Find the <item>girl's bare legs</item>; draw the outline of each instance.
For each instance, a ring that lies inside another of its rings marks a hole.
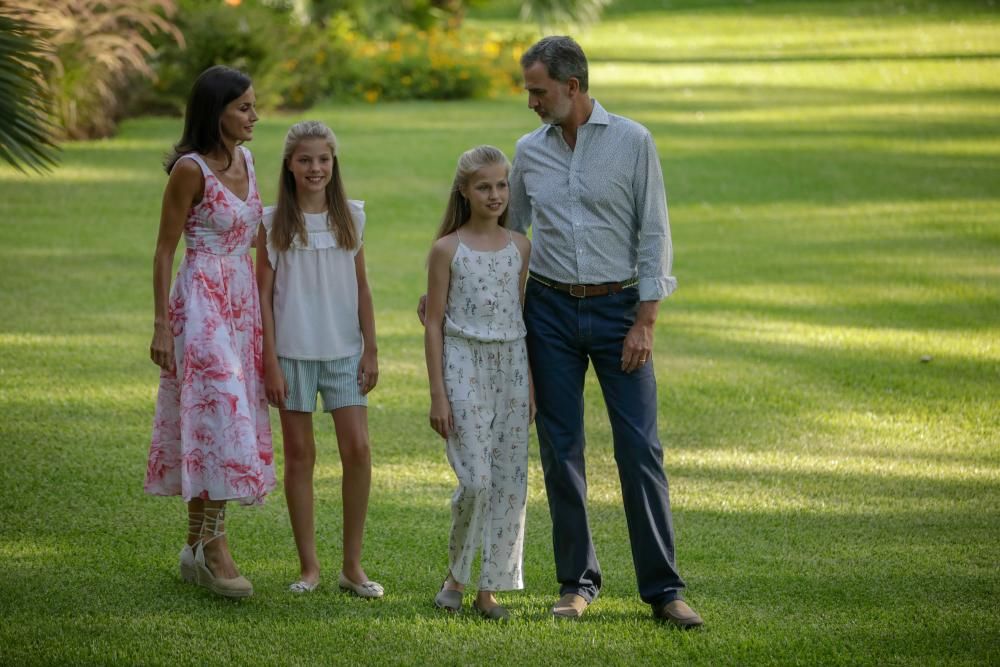
[[[224,517],[226,501],[218,501],[202,500],[204,518],[201,536],[206,565],[214,576],[223,579],[231,579],[239,576],[239,571],[229,551],[225,530]]]
[[[348,406],[332,411],[342,466],[342,494],[344,518],[343,527],[343,574],[357,585],[367,582],[368,578],[361,565],[362,544],[371,483],[371,461],[366,406]]]
[[[319,581],[320,569],[315,536],[313,476],[316,457],[316,450],[313,430],[312,413],[281,410],[280,415],[284,446],[284,488],[294,537],[300,562],[300,579],[314,585]]]

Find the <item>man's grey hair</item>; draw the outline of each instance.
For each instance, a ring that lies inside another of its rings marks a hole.
[[[541,61],[545,66],[550,78],[565,83],[571,78],[576,78],[579,82],[581,91],[588,92],[588,66],[587,59],[582,49],[576,41],[567,36],[549,36],[540,40],[532,46],[521,56],[520,63],[523,69]]]

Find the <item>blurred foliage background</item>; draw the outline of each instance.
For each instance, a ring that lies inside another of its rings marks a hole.
[[[226,64],[246,70],[254,79],[262,108],[303,110],[323,99],[379,101],[417,99],[448,100],[503,96],[519,89],[518,56],[548,25],[595,22],[610,0],[531,0],[524,2],[477,0],[20,0],[6,0],[0,7],[0,73],[0,96],[6,103],[0,125],[0,160],[40,170],[53,161],[52,143],[66,139],[88,139],[112,136],[122,118],[143,114],[180,114],[194,78],[212,64]],[[465,21],[471,9],[523,17],[525,28],[496,30]]]

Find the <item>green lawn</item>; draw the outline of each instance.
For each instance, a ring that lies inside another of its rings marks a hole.
[[[384,601],[367,603],[339,594],[340,470],[331,425],[321,420],[317,510],[326,586],[307,598],[286,594],[298,567],[281,490],[263,508],[234,508],[229,519],[235,556],[258,592],[246,603],[230,603],[181,583],[175,567],[184,527],[181,502],[141,492],[158,373],[146,356],[151,332],[151,260],[164,177],[157,163],[181,130],[177,118],[126,121],[117,139],[66,145],[61,169],[43,177],[0,171],[0,664],[380,663],[385,664],[997,664],[1000,660],[1000,14],[991,2],[630,2],[578,37],[592,59],[591,91],[609,110],[639,119],[655,133],[668,186],[679,289],[662,307],[656,342],[663,440],[688,599],[708,622],[703,631],[680,633],[655,625],[637,595],[607,421],[595,381],[588,385],[590,509],[606,588],[581,623],[555,623],[546,612],[557,594],[544,489],[535,453],[529,483],[526,591],[505,596],[515,620],[505,627],[439,613],[430,602],[445,571],[452,475],[440,441],[426,424],[427,391],[415,305],[424,283],[423,264],[460,150],[489,141],[508,151],[536,122],[522,98],[466,103],[327,106],[307,114],[328,121],[340,137],[349,195],[368,201],[367,257],[375,293],[382,376],[369,409],[375,468],[365,566],[389,591]],[[253,143],[265,201],[272,201],[283,132],[298,117],[267,115]]]

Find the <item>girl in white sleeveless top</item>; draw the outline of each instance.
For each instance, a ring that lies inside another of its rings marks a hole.
[[[425,348],[431,395],[430,424],[446,441],[447,456],[459,481],[453,496],[448,575],[434,602],[437,606],[453,612],[461,609],[463,588],[471,581],[471,566],[481,545],[482,554],[478,590],[473,606],[485,618],[503,621],[509,614],[493,595],[497,591],[523,589],[522,560],[527,483],[528,426],[535,412],[527,357],[521,299],[527,274],[530,246],[526,236],[505,229],[510,163],[501,151],[491,146],[479,146],[461,155],[446,213],[429,257],[425,328]]]
[[[320,582],[320,569],[314,529],[313,475],[316,452],[312,418],[320,394],[324,410],[333,416],[343,469],[343,565],[338,577],[339,587],[367,599],[383,596],[383,586],[369,579],[361,565],[362,542],[370,489],[371,465],[367,418],[367,393],[375,387],[378,377],[373,302],[366,276],[362,238],[365,219],[362,202],[347,199],[340,176],[336,140],[331,130],[315,120],[293,124],[286,137],[276,206],[266,209],[258,239],[257,276],[261,299],[265,388],[268,400],[280,409],[285,459],[284,481],[287,502],[300,562],[300,579],[289,586],[292,593],[312,592]]]

